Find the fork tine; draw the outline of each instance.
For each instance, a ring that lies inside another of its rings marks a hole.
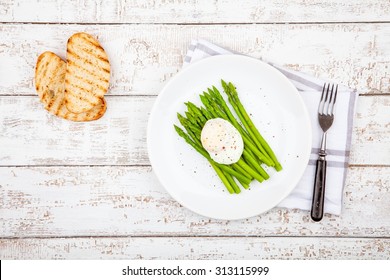
[[[326,96],[324,102],[326,103],[328,99],[328,96],[330,84],[328,84],[326,92]]]
[[[327,103],[328,107],[326,113],[327,115],[331,115],[333,109],[332,106],[332,100],[334,92],[334,84],[332,84],[331,91],[330,90],[330,95],[329,99]]]
[[[325,90],[326,86],[326,83],[324,83],[322,93],[320,102],[321,101],[323,101],[324,97]]]
[[[328,84],[326,89],[326,93],[323,106],[322,111],[320,113],[324,115],[325,114],[326,116],[329,107],[329,103],[328,98],[329,94],[330,84]]]
[[[326,87],[326,83],[325,82],[322,90],[322,92],[321,97],[318,108],[318,113],[321,114],[323,109],[324,101],[325,91]]]
[[[336,99],[338,91],[338,85],[336,85],[336,87],[334,97],[332,106],[331,115],[333,115],[336,101]]]

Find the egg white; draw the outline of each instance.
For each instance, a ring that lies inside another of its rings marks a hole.
[[[201,139],[202,145],[209,154],[212,159],[218,163],[223,164],[232,164],[237,162],[240,158],[243,152],[244,146],[243,140],[241,135],[237,129],[229,122],[221,118],[215,118],[207,121],[202,130],[201,135]]]

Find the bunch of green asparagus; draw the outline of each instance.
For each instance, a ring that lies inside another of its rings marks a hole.
[[[261,165],[264,164],[269,167],[273,167],[278,171],[282,170],[282,167],[271,148],[255,126],[241,102],[235,87],[231,82],[227,83],[221,79],[222,86],[234,111],[241,123],[237,121],[221,94],[215,86],[206,90],[208,91],[199,96],[204,107],[199,107],[190,102],[185,103],[187,107],[186,115],[177,114],[180,124],[184,127],[185,131],[176,125],[174,125],[175,129],[180,136],[199,153],[207,159],[229,192],[237,194],[241,192],[238,182],[247,190],[252,180],[256,180],[260,182],[266,180],[270,177]],[[214,161],[203,147],[201,141],[201,131],[207,120],[221,118],[230,122],[239,132],[243,138],[244,146],[244,150],[242,156],[236,163],[229,165],[220,164]]]

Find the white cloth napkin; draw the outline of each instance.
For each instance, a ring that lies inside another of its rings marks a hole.
[[[342,207],[343,189],[347,174],[353,124],[353,119],[358,95],[356,91],[339,84],[334,123],[328,132],[327,145],[327,167],[326,190],[324,212],[332,214],[340,215]],[[322,135],[322,131],[318,123],[317,114],[318,106],[324,83],[331,81],[323,80],[308,75],[279,66],[267,61],[267,63],[273,66],[285,75],[296,87],[300,93],[306,105],[310,115],[313,132],[313,136],[312,149],[309,163],[300,181],[288,197],[283,200],[278,206],[288,208],[294,208],[306,210],[311,210],[311,205],[316,164]],[[184,67],[192,63],[213,55],[230,54],[234,55],[235,52],[225,49],[204,40],[197,40],[192,42],[184,59]]]

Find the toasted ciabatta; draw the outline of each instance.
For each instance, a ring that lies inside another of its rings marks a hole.
[[[65,82],[66,64],[62,59],[52,52],[43,52],[38,58],[35,71],[35,82],[36,90],[42,103],[44,104],[46,110],[55,115],[68,120],[81,122],[82,121],[90,121],[98,119],[103,116],[106,110],[106,103],[104,99],[100,99],[100,102],[89,111],[83,113],[77,114],[70,112],[65,105]]]
[[[72,112],[77,113],[86,112],[98,104],[108,90],[110,75],[110,66],[107,55],[97,40],[90,35],[85,33],[76,33],[69,38],[67,45],[67,65],[65,79],[65,98],[67,108]]]

